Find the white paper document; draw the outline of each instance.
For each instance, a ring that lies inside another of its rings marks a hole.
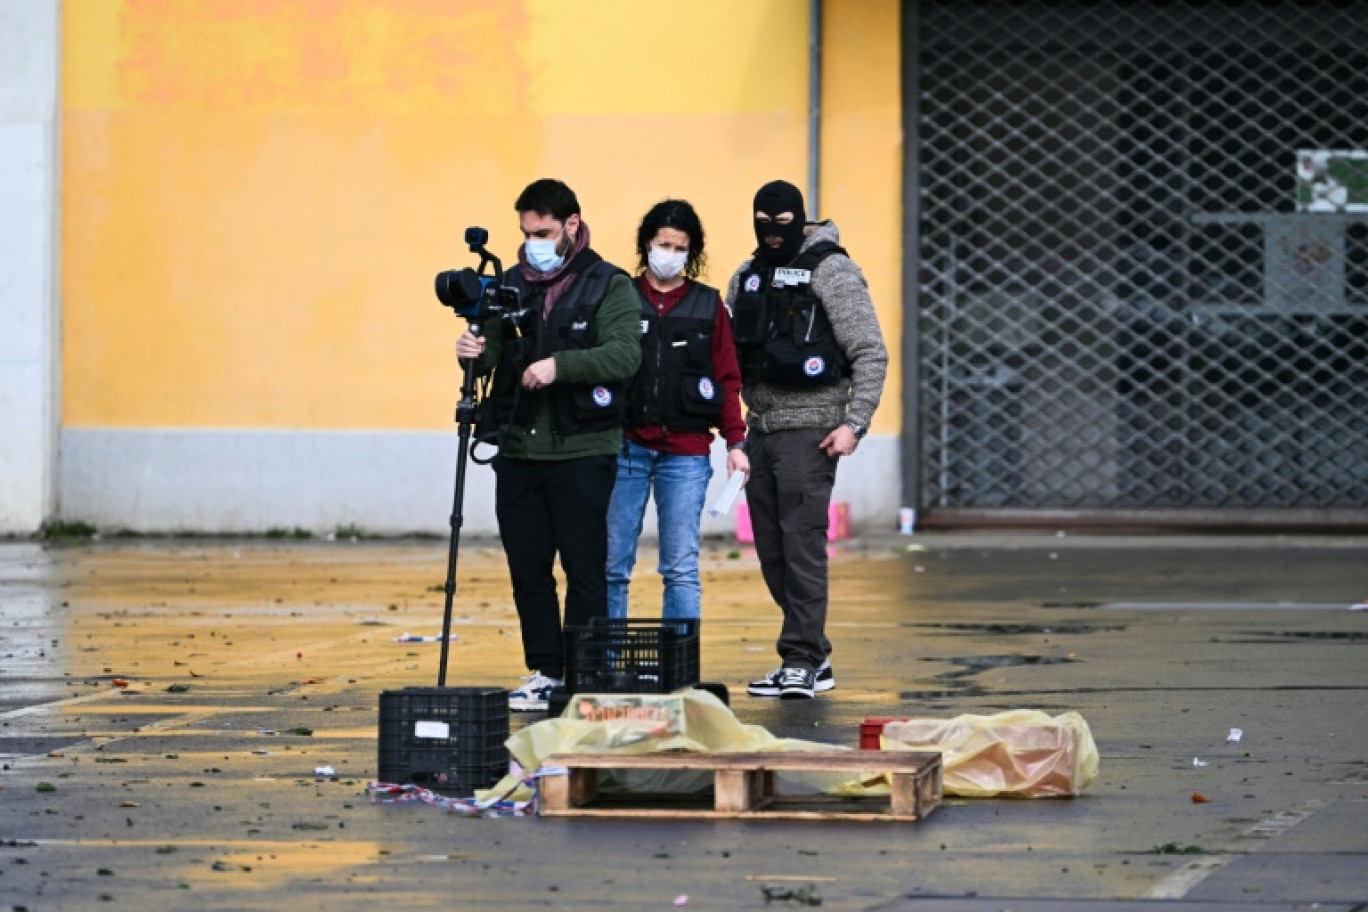
[[[717,517],[729,513],[737,499],[746,481],[746,473],[739,471],[732,473],[725,487],[708,511],[710,516]]]

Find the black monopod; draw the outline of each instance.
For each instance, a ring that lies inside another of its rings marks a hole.
[[[503,271],[499,259],[487,250],[488,231],[473,225],[465,231],[465,240],[471,251],[480,255],[479,269],[466,268],[441,272],[436,277],[436,294],[441,302],[469,321],[469,329],[473,335],[480,336],[482,319],[491,315],[496,317],[504,308],[504,298],[517,292],[503,285]],[[445,687],[460,536],[463,520],[463,507],[467,464],[470,454],[472,432],[478,420],[479,401],[477,395],[474,359],[462,359],[461,397],[455,411],[459,442],[456,475],[450,524],[451,531],[449,544],[440,657],[437,686]],[[486,266],[493,268],[487,275]]]

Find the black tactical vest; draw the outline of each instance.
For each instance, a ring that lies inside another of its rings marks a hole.
[[[717,290],[700,283],[693,283],[680,302],[665,315],[661,315],[643,293],[639,284],[633,282],[641,302],[642,363],[629,387],[626,420],[627,427],[664,426],[668,431],[708,432],[720,422],[724,392],[715,375],[712,359],[712,341],[720,298]]]
[[[492,431],[510,425],[522,427],[531,425],[538,410],[549,396],[553,430],[561,437],[606,430],[622,425],[625,403],[624,382],[576,383],[557,382],[542,390],[530,391],[521,387],[521,377],[528,365],[561,351],[591,348],[597,344],[597,312],[613,276],[627,274],[606,261],[600,260],[581,270],[566,292],[560,297],[549,315],[543,316],[545,287],[528,283],[517,266],[505,273],[505,283],[517,288],[524,311],[515,318],[503,316],[501,354],[480,419],[478,434],[486,440]]]
[[[740,278],[732,315],[735,340],[743,383],[762,382],[785,387],[808,388],[835,385],[849,376],[849,364],[838,344],[824,308],[811,286],[811,274],[826,257],[846,251],[830,241],[819,241],[808,248],[787,266],[776,268],[757,258]]]

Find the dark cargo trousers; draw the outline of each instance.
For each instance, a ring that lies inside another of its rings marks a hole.
[[[594,617],[607,617],[607,508],[616,477],[616,456],[606,455],[555,461],[496,458],[496,518],[510,573],[514,599],[520,622],[526,667],[554,678],[564,677],[564,655],[561,614],[553,568],[558,555],[566,580],[564,625],[584,626]]]
[[[827,535],[829,507],[838,458],[830,457],[818,446],[830,430],[807,428],[763,433],[754,432],[747,437],[751,474],[745,489],[762,574],[771,595],[783,613],[783,623],[776,647],[783,666],[818,669],[832,649],[825,632],[828,601]]]

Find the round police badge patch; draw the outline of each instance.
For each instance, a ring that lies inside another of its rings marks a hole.
[[[592,391],[592,397],[595,404],[600,407],[608,407],[613,401],[613,393],[605,387],[601,386],[597,386]]]
[[[698,393],[706,400],[712,400],[715,395],[715,388],[712,380],[707,377],[702,377],[698,382]]]
[[[757,274],[752,274],[745,279],[744,290],[752,294],[760,289],[761,281],[761,277]]]
[[[819,375],[824,371],[825,367],[824,359],[819,356],[814,355],[805,361],[803,367],[805,374],[811,377],[815,377]]]

